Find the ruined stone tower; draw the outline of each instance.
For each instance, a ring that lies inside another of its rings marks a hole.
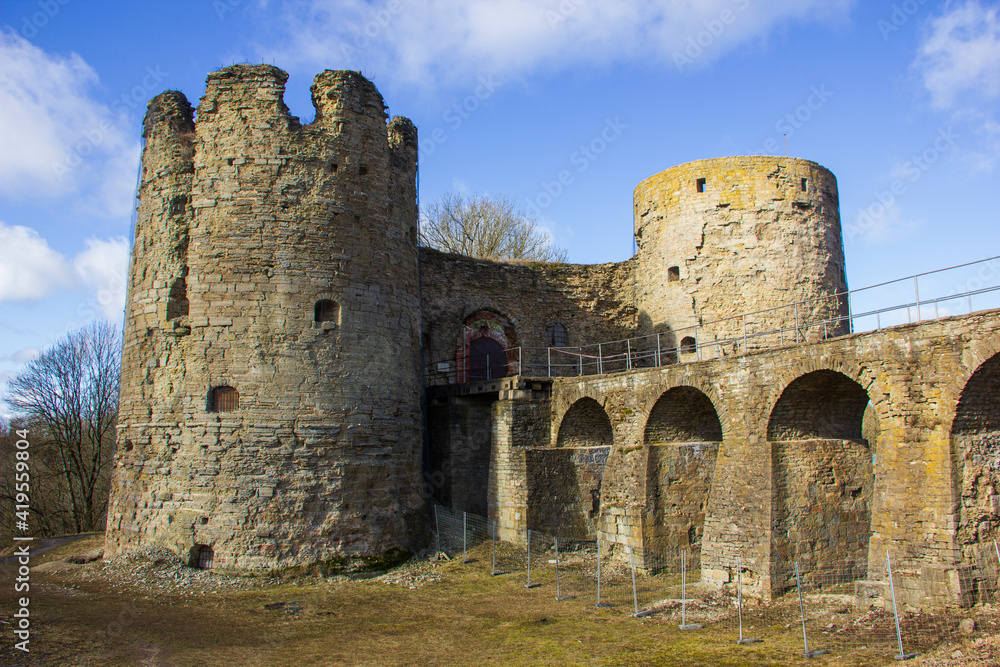
[[[813,322],[830,319],[827,335],[847,334],[846,305],[838,295],[847,290],[836,177],[822,166],[804,159],[763,156],[742,156],[700,160],[676,166],[644,179],[635,190],[636,281],[640,328],[672,329],[679,344],[686,337],[697,337],[700,344],[737,339],[742,350],[743,321],[733,316],[804,301],[799,307],[785,307],[747,319],[748,349],[755,348],[754,332],[782,329],[793,336],[797,320]],[[813,338],[824,333],[820,326],[798,335]]]
[[[382,97],[373,84],[354,71],[324,71],[311,86],[316,120],[306,126],[290,115],[282,99],[287,75],[275,67],[237,65],[210,74],[195,122],[191,106],[180,92],[165,92],[151,101],[144,125],[145,146],[127,306],[116,469],[108,520],[107,555],[155,542],[185,556],[214,555],[214,565],[253,568],[309,562],[337,555],[364,555],[412,545],[420,500],[421,445],[416,180],[417,135],[409,119],[397,117],[388,122]]]

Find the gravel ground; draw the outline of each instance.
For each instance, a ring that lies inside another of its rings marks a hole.
[[[266,574],[239,575],[189,567],[170,551],[160,547],[146,547],[103,561],[99,560],[85,564],[70,564],[76,555],[71,556],[64,561],[43,566],[53,572],[68,573],[80,581],[100,581],[106,583],[117,592],[136,591],[152,595],[168,593],[184,596],[210,596],[225,592],[268,588],[282,583],[282,579]],[[374,577],[369,573],[357,573],[357,578],[371,579],[385,584],[401,586],[412,590],[443,579],[436,564],[425,560],[414,559],[394,569]],[[297,578],[302,581],[315,579],[317,583],[334,584],[354,577],[339,575],[320,578],[304,576]]]

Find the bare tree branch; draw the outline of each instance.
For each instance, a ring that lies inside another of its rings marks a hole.
[[[37,488],[61,495],[61,502],[45,498],[45,505],[53,515],[65,511],[72,523],[71,528],[77,532],[103,528],[113,460],[121,362],[120,334],[108,323],[96,323],[71,333],[34,359],[8,384],[7,402],[17,411],[19,420],[31,430],[32,460],[37,466],[37,480],[49,479],[48,484]],[[58,521],[52,516],[49,523]]]
[[[427,207],[421,220],[420,241],[422,245],[477,258],[505,261],[518,260],[556,262],[566,262],[566,252],[552,245],[551,240],[538,226],[535,218],[518,208],[514,200],[505,196],[472,196],[467,199],[460,194],[450,193]]]

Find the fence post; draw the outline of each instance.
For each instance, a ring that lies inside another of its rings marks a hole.
[[[436,549],[436,554],[441,552],[441,542],[439,522],[438,515],[438,508],[437,504],[433,504],[434,513],[435,527]]]
[[[997,541],[998,540],[994,539],[994,543],[995,549],[997,555],[998,569],[998,592],[1000,592],[1000,545],[999,547]]]
[[[629,545],[631,573],[634,610],[633,616],[637,617],[639,613],[638,607],[636,582],[634,556],[634,548],[630,545]]]
[[[603,375],[603,365],[602,346],[601,342],[598,345],[598,373]]]
[[[627,347],[627,370],[632,370],[631,349],[631,339],[626,339]]]
[[[467,556],[467,512],[463,510],[463,564],[467,564],[471,562]]]
[[[496,563],[497,539],[496,533],[497,531],[496,520],[494,520],[491,525],[492,529],[492,567],[491,576],[497,576]]]
[[[704,626],[694,623],[687,623],[686,618],[686,573],[687,551],[681,550],[681,561],[682,579],[681,583],[682,623],[678,626],[680,630],[689,630],[700,629]]]
[[[662,365],[661,342],[661,334],[658,332],[656,336],[657,345],[656,360],[656,366],[658,367]]]
[[[559,601],[574,599],[575,596],[567,596],[561,595],[560,587],[559,564],[559,550],[558,537],[555,537],[555,556],[556,564],[555,562],[556,571],[555,569],[556,581],[556,600]]]
[[[738,601],[739,627],[739,638],[736,644],[743,645],[756,643],[760,643],[764,640],[757,638],[745,638],[743,635],[742,612],[742,558],[737,556],[737,579]]]
[[[914,275],[914,287],[915,291],[916,303],[917,321],[919,322],[921,319],[920,300],[919,293],[918,280],[918,276]]]
[[[799,319],[798,304],[797,301],[794,305],[794,317],[795,323],[794,338],[793,342],[796,343],[798,342],[799,328]]]
[[[613,606],[612,603],[606,603],[601,601],[601,584],[602,580],[601,557],[600,539],[598,535],[596,540],[597,548],[597,598],[595,606],[600,608]]]
[[[552,377],[551,368],[551,347],[547,347],[547,377]]]
[[[539,583],[532,583],[530,577],[531,549],[531,532],[530,527],[527,531],[527,582],[524,587],[529,589],[536,587],[540,585]]]
[[[916,652],[908,654],[904,652],[901,636],[901,631],[899,617],[894,590],[894,586],[890,559],[888,549],[886,555],[886,560],[887,572],[889,577],[890,589],[893,605],[893,609],[899,650],[899,654],[894,658],[897,660],[908,660],[918,655]]]
[[[829,650],[816,650],[810,651],[808,643],[806,624],[806,620],[804,614],[804,608],[802,599],[800,575],[798,562],[795,562],[795,568],[796,584],[800,609],[800,614],[803,634],[804,648],[804,657],[811,658],[829,653]]]
[[[853,320],[853,308],[851,300],[851,294],[852,294],[849,290],[847,293],[848,321],[849,327],[848,334],[854,333]]]
[[[579,349],[579,376],[583,376],[584,372],[583,371],[583,361],[582,346],[580,346]]]
[[[695,344],[698,361],[702,359],[702,355],[698,332],[698,328],[699,327],[695,326],[694,331]]]
[[[743,353],[746,354],[747,352],[747,333],[746,318],[745,314],[740,318],[742,319],[743,339]]]

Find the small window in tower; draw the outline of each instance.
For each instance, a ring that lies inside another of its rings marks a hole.
[[[237,389],[226,385],[213,388],[210,395],[210,412],[222,413],[223,412],[231,412],[238,409],[239,399]]]
[[[332,300],[324,299],[316,302],[314,309],[314,321],[317,323],[330,322],[339,326],[340,316],[340,308],[338,303]]]
[[[667,282],[676,282],[680,280],[679,267],[677,266],[670,266],[667,271]]]
[[[187,205],[187,196],[179,195],[171,198],[169,206],[169,215],[173,216],[176,215],[182,215],[185,213]]]
[[[690,354],[696,352],[696,346],[697,344],[695,338],[689,336],[682,338],[680,348],[680,352],[683,354]]]
[[[189,315],[189,303],[186,290],[186,281],[183,276],[173,280],[168,297],[166,312],[166,321]]]
[[[696,182],[696,188],[698,193],[703,193],[707,191],[707,182],[706,178],[699,178]]]
[[[802,192],[806,192],[808,189],[808,180],[805,178],[801,178],[800,184],[800,188]]]
[[[547,341],[549,347],[564,347],[568,345],[568,336],[566,327],[559,323],[548,326],[546,333]]]
[[[362,164],[359,168],[359,175],[363,176],[368,174],[369,170],[367,166],[363,165]]]

